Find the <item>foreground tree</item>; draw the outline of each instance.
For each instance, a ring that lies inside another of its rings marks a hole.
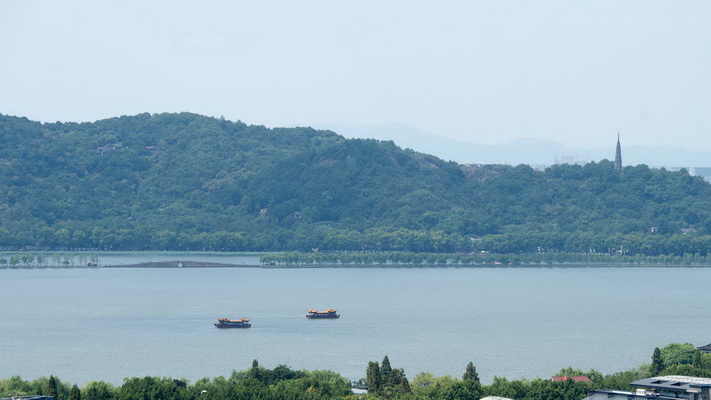
[[[703,367],[702,354],[700,350],[696,349],[694,353],[692,365],[696,368],[701,368]]]
[[[383,360],[380,367],[380,371],[381,381],[383,386],[387,386],[392,385],[392,378],[393,370],[390,363],[388,356],[386,355]]]
[[[83,400],[110,400],[114,398],[114,394],[116,390],[111,384],[101,381],[91,381],[84,386],[83,391]]]
[[[46,397],[47,396],[52,396],[56,398],[57,398],[58,394],[57,383],[57,379],[52,375],[50,375],[45,392]]]
[[[81,394],[80,390],[76,384],[74,384],[71,388],[69,393],[68,400],[81,400]]]
[[[444,398],[448,400],[459,400],[480,399],[483,395],[483,391],[480,383],[472,379],[468,379],[470,380],[458,381],[451,385],[445,392]]]
[[[186,398],[186,386],[184,382],[168,378],[145,377],[143,378],[134,378],[126,379],[117,392],[116,399],[121,400],[163,400],[167,399],[182,400]]]
[[[665,368],[664,362],[663,362],[660,349],[657,347],[655,347],[652,358],[652,363],[651,363],[649,371],[652,376],[656,376],[660,375]]]
[[[468,380],[472,380],[476,382],[480,382],[478,374],[474,365],[473,366],[473,362],[469,362],[467,366],[464,374],[462,378],[462,380],[466,381]]]
[[[368,363],[366,374],[366,386],[368,393],[377,394],[379,393],[382,385],[381,378],[381,373],[379,363],[372,361]]]
[[[389,359],[386,355],[381,365],[374,361],[369,362],[366,372],[366,385],[369,394],[375,394],[387,399],[411,392],[409,383],[402,368],[392,369]]]
[[[693,364],[694,354],[697,350],[695,346],[688,343],[680,344],[682,343],[671,343],[660,349],[660,353],[664,366],[667,367],[674,365],[680,364],[684,365],[689,364]]]

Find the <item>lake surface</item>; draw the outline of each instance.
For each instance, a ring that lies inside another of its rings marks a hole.
[[[515,378],[547,377],[568,366],[610,373],[635,367],[650,360],[653,349],[674,342],[688,342],[698,346],[711,342],[710,294],[711,269],[679,268],[575,268],[397,268],[271,269],[249,268],[167,269],[50,269],[0,270],[0,379],[20,374],[25,380],[53,374],[65,381],[82,384],[93,379],[121,384],[123,377],[150,375],[190,379],[228,375],[233,370],[248,369],[255,358],[268,369],[282,363],[296,369],[332,369],[350,379],[363,378],[368,361],[380,361],[387,353],[394,368],[403,367],[409,379],[423,371],[460,377],[469,361],[473,361],[483,381],[489,384],[494,375]],[[217,329],[212,325],[219,317],[252,318],[251,329]],[[338,308],[340,320],[307,320],[304,315],[309,308]]]

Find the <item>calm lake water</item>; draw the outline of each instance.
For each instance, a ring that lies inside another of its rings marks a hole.
[[[27,380],[51,374],[80,385],[93,379],[121,383],[124,377],[154,375],[190,379],[219,376],[249,368],[255,358],[268,369],[282,363],[297,369],[332,369],[350,379],[363,378],[368,361],[381,360],[387,353],[394,367],[403,367],[410,378],[423,371],[461,376],[467,363],[472,360],[484,382],[490,382],[494,375],[515,378],[548,377],[567,365],[609,373],[632,368],[649,361],[654,347],[682,341],[702,346],[711,342],[710,296],[711,269],[673,268],[413,268],[268,269],[250,268],[182,269],[111,269],[0,270],[0,379],[19,374]],[[252,329],[221,330],[212,326],[218,317],[252,318]],[[307,320],[304,315],[309,308],[337,308],[342,316],[337,320]]]

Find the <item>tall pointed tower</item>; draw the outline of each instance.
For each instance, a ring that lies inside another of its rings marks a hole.
[[[621,149],[619,131],[618,134],[618,139],[616,147],[616,151],[614,165],[614,169],[617,170],[622,170],[622,164]]]

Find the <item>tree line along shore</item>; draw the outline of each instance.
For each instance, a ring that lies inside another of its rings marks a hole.
[[[703,353],[691,344],[672,343],[662,348],[655,348],[649,364],[644,364],[635,369],[605,375],[595,370],[585,371],[568,367],[557,372],[558,380],[545,378],[511,380],[496,376],[491,383],[482,383],[473,362],[465,366],[461,377],[437,376],[422,371],[409,380],[403,368],[394,368],[386,355],[381,362],[371,361],[365,368],[365,377],[356,382],[349,381],[335,372],[324,370],[298,371],[281,364],[273,369],[263,368],[256,359],[248,370],[232,371],[229,376],[199,379],[192,383],[186,380],[166,377],[141,377],[125,378],[121,386],[97,380],[90,381],[80,388],[53,376],[27,381],[18,376],[0,379],[0,396],[7,397],[34,395],[54,396],[56,400],[190,400],[206,399],[263,400],[379,399],[426,400],[477,400],[486,396],[496,396],[519,400],[580,400],[591,390],[632,390],[631,382],[649,377],[665,375],[680,375],[711,378],[711,354]],[[566,378],[582,376],[587,379],[581,380]]]
[[[139,261],[129,264],[118,264],[102,263],[101,254],[45,253],[24,253],[0,254],[0,269],[41,268],[192,268],[247,267],[278,268],[301,267],[337,268],[358,267],[393,268],[404,267],[553,267],[557,266],[574,267],[711,267],[711,256],[698,253],[681,256],[666,255],[652,256],[620,254],[573,253],[498,254],[482,252],[468,254],[454,253],[366,252],[287,252],[263,254],[259,256],[259,262],[251,264],[236,264],[219,260],[219,252],[210,262],[192,261],[185,261],[180,258],[190,253],[176,253],[173,261]]]

